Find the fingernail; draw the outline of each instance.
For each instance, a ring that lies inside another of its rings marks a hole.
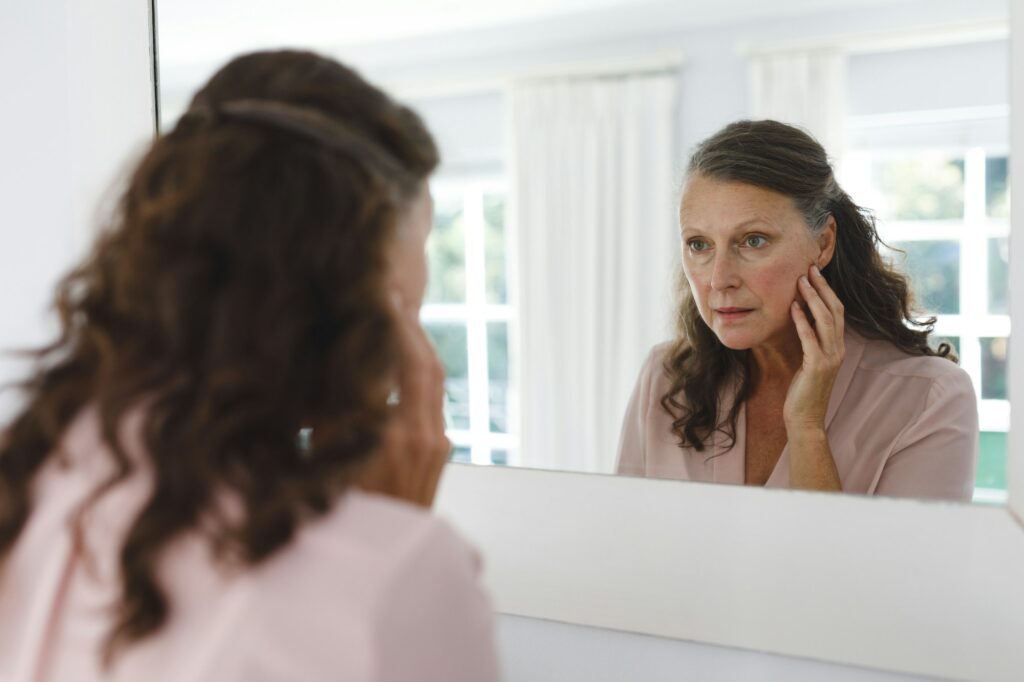
[[[801,283],[806,286],[810,286],[809,281],[807,277],[802,275],[800,278]]]
[[[816,265],[812,265],[812,270],[815,275],[820,276],[821,276],[821,273],[819,269]]]

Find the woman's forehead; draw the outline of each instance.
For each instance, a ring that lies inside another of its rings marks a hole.
[[[802,219],[793,200],[786,195],[746,183],[696,177],[689,180],[685,186],[680,207],[680,218],[682,226],[702,227],[704,223],[718,227],[739,226],[752,221],[760,221],[775,225],[779,223],[787,224]]]

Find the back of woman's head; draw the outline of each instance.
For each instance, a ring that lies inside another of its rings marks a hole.
[[[729,125],[699,144],[691,157],[686,174],[723,182],[742,183],[773,191],[792,200],[811,234],[824,230],[833,216],[836,227],[836,244],[832,259],[821,272],[844,305],[846,323],[867,338],[887,340],[908,354],[951,356],[951,348],[943,343],[936,353],[927,340],[935,319],[915,319],[908,280],[884,260],[879,250],[881,244],[872,215],[854,203],[837,182],[825,150],[814,138],[798,128],[772,120],[741,121]],[[680,337],[665,363],[673,381],[661,404],[674,416],[673,430],[680,444],[702,449],[713,432],[722,428],[722,416],[718,413],[719,395],[727,383],[739,377],[738,399],[726,418],[725,433],[734,438],[738,409],[749,388],[746,351],[734,351],[725,347],[703,320],[688,285],[683,280],[678,321]]]
[[[202,524],[219,550],[251,563],[262,560],[284,545],[304,518],[324,513],[344,487],[346,474],[373,452],[384,421],[395,352],[385,284],[386,248],[438,159],[435,145],[419,118],[337,62],[306,52],[265,52],[239,57],[220,70],[198,94],[175,128],[152,145],[132,176],[115,218],[88,260],[64,280],[57,296],[63,334],[40,354],[39,369],[26,385],[26,406],[12,423],[0,450],[0,558],[11,549],[31,511],[29,487],[71,420],[86,405],[95,406],[118,473],[95,492],[93,500],[140,464],[118,442],[118,427],[127,411],[144,407],[145,466],[154,474],[154,494],[131,525],[121,555],[123,596],[107,653],[157,630],[166,618],[167,600],[153,576],[159,551],[179,533]],[[242,517],[207,524],[213,496],[227,493],[241,501]],[[318,430],[311,451],[296,442],[300,427],[315,422]]]

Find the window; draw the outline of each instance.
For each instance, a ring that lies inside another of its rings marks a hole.
[[[881,238],[892,248],[887,255],[910,276],[917,309],[921,315],[936,316],[934,343],[950,342],[972,380],[979,397],[980,452],[974,501],[998,503],[1006,501],[1006,456],[1009,407],[1007,392],[1007,351],[1010,328],[1007,300],[1009,214],[1007,149],[1005,145],[979,144],[948,146],[937,139],[930,145],[920,145],[918,136],[913,147],[862,145],[851,149],[842,162],[843,182],[858,203],[875,211]],[[892,131],[866,135],[863,125],[852,122],[860,139],[893,139]],[[1006,120],[991,122],[995,130],[1009,128]],[[913,126],[913,121],[904,115],[901,125]]]
[[[421,319],[446,369],[446,431],[453,444],[452,461],[504,465],[516,460],[515,402],[512,381],[510,343],[515,315],[509,301],[509,255],[505,216],[506,190],[499,179],[441,180],[432,184],[435,207],[434,229],[428,241],[429,284]]]

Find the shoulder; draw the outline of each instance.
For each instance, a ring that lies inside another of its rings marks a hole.
[[[326,559],[339,558],[374,565],[379,575],[407,560],[412,555],[425,552],[433,552],[455,561],[475,562],[475,552],[446,522],[424,508],[386,496],[355,489],[348,491],[324,519],[312,523],[301,531],[298,540],[299,549]]]
[[[669,391],[673,383],[673,377],[667,367],[679,342],[670,340],[655,345],[649,351],[641,366],[630,403],[637,406],[641,406],[640,413],[641,420],[645,420],[651,407],[660,401],[662,396]]]
[[[475,678],[461,677],[454,668],[468,661],[487,670],[495,665],[491,632],[494,613],[479,580],[479,562],[476,552],[443,520],[424,509],[380,495],[350,489],[326,516],[306,523],[280,552],[264,563],[245,571],[225,630],[234,642],[231,660],[216,659],[216,666],[277,667],[287,679],[365,679],[386,680],[419,679],[425,682],[457,682],[495,679],[482,674]],[[391,673],[391,668],[404,656],[427,672],[419,677]],[[240,674],[213,676],[209,679],[247,678]],[[472,653],[461,653],[463,643],[474,648]]]
[[[853,392],[874,404],[873,415],[880,411],[909,418],[912,413],[922,414],[939,408],[951,410],[967,415],[976,413],[976,395],[970,375],[954,361],[941,357],[909,354],[887,341],[860,338],[854,342],[863,344],[863,350],[857,363]]]
[[[468,587],[480,567],[476,552],[446,522],[425,509],[388,497],[353,489],[346,492],[325,516],[301,523],[290,541],[266,562],[254,568],[249,579],[260,586],[258,602],[266,602],[272,610],[298,608],[310,604],[333,608],[355,615],[372,612],[387,594],[392,584],[419,562],[427,561],[444,564]]]
[[[961,384],[965,381],[970,385],[969,374],[954,361],[941,357],[909,354],[887,340],[861,339],[865,349],[858,365],[858,369],[874,372],[891,378],[895,381],[910,379],[923,379],[945,385]]]
[[[389,497],[352,490],[348,491],[326,516],[306,523],[279,553],[252,571],[248,580],[255,588],[250,605],[262,627],[280,631],[289,622],[297,625],[315,614],[319,627],[338,627],[345,623],[372,638],[371,629],[382,612],[409,609],[414,603],[422,606],[426,616],[444,618],[446,607],[430,600],[431,596],[441,594],[460,599],[470,598],[478,592],[479,554],[446,522],[425,509]]]
[[[651,383],[660,383],[668,380],[669,376],[665,366],[672,358],[678,344],[677,340],[669,340],[654,345],[649,351],[643,363],[640,374],[641,380]]]
[[[493,637],[493,607],[479,580],[480,556],[443,520],[425,510],[379,496],[356,492],[346,513],[351,519],[357,517],[356,511],[375,514],[379,520],[372,528],[363,528],[358,537],[362,547],[372,548],[376,556],[375,586],[359,585],[370,594],[365,615],[368,638],[375,653],[373,665],[381,680],[422,680],[426,682],[487,682],[498,679],[498,667]]]

